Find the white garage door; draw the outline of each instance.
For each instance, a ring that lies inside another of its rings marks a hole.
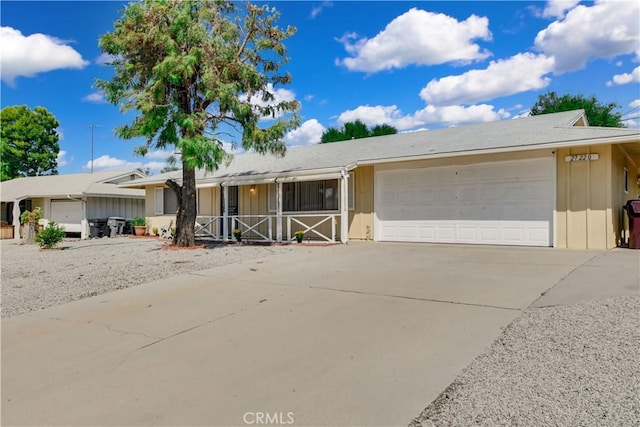
[[[395,241],[484,244],[540,246],[552,246],[553,219],[555,187],[554,158],[550,158],[483,163],[469,165],[395,170],[377,170],[375,176],[375,203],[376,221],[374,229],[375,239],[381,241]]]
[[[82,207],[82,202],[78,201],[64,200],[51,200],[51,212],[50,219],[64,227],[67,232],[81,232],[81,223],[83,218]]]

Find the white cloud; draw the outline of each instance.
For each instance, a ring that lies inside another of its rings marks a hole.
[[[287,146],[311,145],[313,144],[320,143],[322,134],[327,129],[315,119],[306,120],[300,127],[289,132],[285,137],[285,142]]]
[[[67,152],[63,150],[60,150],[58,153],[56,160],[58,168],[59,167],[63,167],[69,164],[70,163],[66,160],[66,156]]]
[[[631,83],[640,83],[640,66],[634,69],[631,73],[626,73],[614,75],[611,81],[609,81],[605,84],[609,87],[615,85],[623,85]]]
[[[541,15],[542,17],[549,18],[560,18],[564,17],[566,11],[571,9],[577,5],[581,0],[549,0]]]
[[[110,63],[119,58],[121,57],[119,56],[114,56],[107,53],[102,53],[97,59],[96,57],[95,63],[101,65],[106,65]]]
[[[259,91],[251,97],[250,104],[262,107],[274,106],[283,101],[295,101],[295,93],[292,91],[284,88],[274,89],[272,84],[268,83],[266,92],[273,95],[274,99],[266,102],[263,98],[265,94],[263,91]],[[274,119],[282,116],[284,112],[275,112],[275,116],[264,116],[263,119]],[[249,98],[245,93],[239,97],[241,101],[245,101]]]
[[[568,12],[563,20],[553,22],[545,29],[539,32],[535,39],[535,47],[548,56],[555,56],[555,72],[559,74],[584,68],[589,59],[596,58],[613,58],[619,55],[634,54],[640,59],[640,21],[638,17],[640,13],[640,3],[636,1],[599,0],[592,6],[579,5]]]
[[[338,116],[338,122],[341,126],[348,122],[353,122],[359,119],[369,127],[378,125],[387,124],[395,127],[400,130],[409,129],[424,123],[415,122],[415,118],[409,115],[403,115],[401,111],[396,105],[384,106],[379,105],[375,106],[363,105],[351,110],[345,111]]]
[[[149,162],[136,161],[134,162],[113,157],[106,155],[94,159],[93,165],[93,171],[100,171],[125,170],[136,169],[144,169],[148,168],[152,171],[158,171],[166,166],[166,162],[153,161]],[[89,161],[82,167],[87,170],[91,170],[91,161]]]
[[[640,99],[635,99],[635,100],[630,103],[629,102],[629,107],[633,109],[638,108],[640,108]]]
[[[312,19],[314,19],[326,8],[332,7],[334,2],[325,0],[320,5],[316,6],[313,7],[310,15]]]
[[[488,18],[472,15],[463,22],[449,16],[413,8],[397,17],[387,25],[385,29],[372,38],[360,38],[354,33],[345,34],[339,41],[344,45],[345,49],[352,57],[336,60],[338,64],[343,65],[350,70],[372,72],[406,67],[411,64],[430,65],[457,62],[465,63],[484,59],[490,56],[490,52],[481,49],[473,40],[491,40],[492,35],[488,27]]]
[[[100,91],[96,91],[82,98],[83,103],[84,102],[95,103],[99,104],[107,102],[104,96],[104,93]]]
[[[63,41],[47,35],[38,33],[25,36],[18,30],[10,27],[0,27],[0,71],[2,75],[2,80],[12,86],[17,77],[31,77],[39,73],[60,69],[74,68],[79,70],[90,63],[82,59],[81,55]]]
[[[176,156],[176,154],[174,150],[163,150],[159,149],[159,150],[150,151],[145,154],[145,158],[165,160],[172,156]]]
[[[429,105],[415,114],[415,118],[425,124],[451,124],[474,123],[495,121],[511,117],[509,113],[503,109],[495,111],[493,106],[484,104],[474,105],[466,107],[458,105],[439,107]]]
[[[553,70],[554,60],[543,55],[536,55],[529,53],[522,53],[505,60],[492,61],[486,69],[480,70],[472,70],[457,76],[450,76],[430,81],[420,93],[420,97],[430,104],[437,105],[471,104],[482,101],[487,101],[495,98],[546,87],[551,80],[544,76]]]
[[[373,126],[384,123],[393,126],[400,131],[405,131],[429,125],[439,125],[444,124],[452,125],[466,123],[489,122],[509,118],[511,114],[503,109],[496,111],[492,105],[481,104],[469,106],[449,106],[439,107],[430,105],[412,114],[403,114],[395,105],[387,106],[360,106],[353,110],[347,110],[339,115],[338,120],[339,124],[360,120],[369,126]]]

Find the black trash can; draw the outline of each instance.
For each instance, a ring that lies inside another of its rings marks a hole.
[[[107,222],[107,219],[101,219],[88,219],[90,230],[90,237],[95,238],[99,238],[103,236]]]
[[[632,249],[640,249],[640,199],[636,199],[634,200],[630,200],[626,203],[625,208],[628,217],[629,227],[629,243],[628,247]]]

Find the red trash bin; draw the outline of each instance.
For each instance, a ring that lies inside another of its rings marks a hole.
[[[632,249],[640,249],[640,199],[626,201],[625,209],[628,215],[629,227],[629,243],[628,247]]]

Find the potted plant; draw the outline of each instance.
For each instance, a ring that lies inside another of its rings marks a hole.
[[[301,230],[299,230],[294,233],[296,240],[298,243],[302,243],[302,242],[304,235],[305,232]]]
[[[137,236],[144,236],[146,233],[146,219],[143,217],[135,217],[131,222],[131,223],[134,228],[136,237]]]
[[[152,233],[156,236],[158,236],[158,229],[159,231],[158,227],[152,227]]]
[[[237,241],[240,242],[242,237],[242,230],[238,228],[237,228],[233,230],[233,234]]]

